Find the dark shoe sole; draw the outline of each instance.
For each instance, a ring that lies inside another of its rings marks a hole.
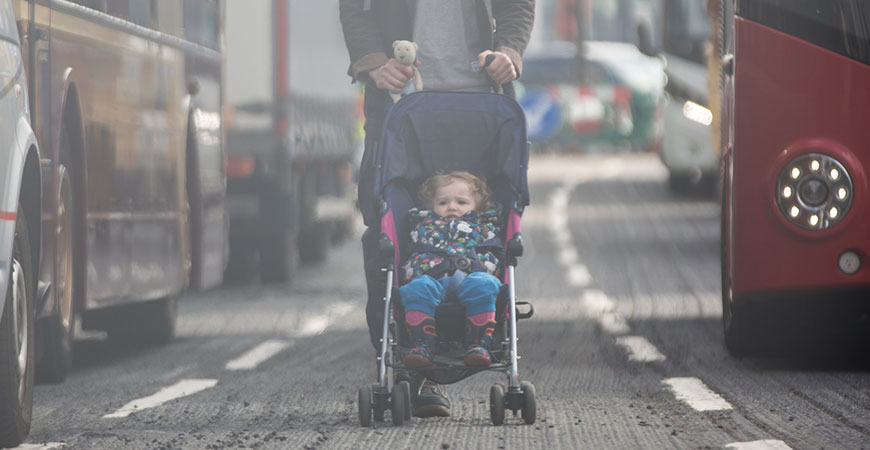
[[[432,404],[424,405],[413,409],[411,414],[415,417],[421,418],[434,417],[446,417],[450,416],[450,409],[442,405]]]
[[[489,358],[487,358],[483,355],[479,354],[471,354],[464,357],[463,362],[465,366],[474,367],[485,367],[490,366],[491,362]]]
[[[402,361],[405,366],[412,368],[425,368],[432,367],[433,365],[432,361],[420,355],[411,354],[404,357]]]

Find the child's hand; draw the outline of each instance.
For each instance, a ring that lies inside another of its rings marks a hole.
[[[485,66],[485,60],[488,55],[494,55],[494,60],[485,68],[488,74],[498,85],[503,85],[517,79],[517,73],[513,63],[505,53],[486,50],[478,55],[478,62],[482,68]]]

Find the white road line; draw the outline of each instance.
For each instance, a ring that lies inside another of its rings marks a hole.
[[[664,355],[652,344],[646,338],[639,336],[622,336],[616,338],[616,343],[625,348],[629,355],[629,361],[648,362],[662,361],[666,359]]]
[[[553,238],[555,243],[561,247],[565,248],[569,247],[573,248],[572,236],[567,228],[563,228],[553,232]]]
[[[590,285],[592,281],[592,277],[586,265],[577,263],[568,266],[568,272],[567,276],[569,284],[576,287],[586,287]]]
[[[622,335],[630,333],[630,327],[625,319],[620,314],[613,312],[609,312],[603,314],[597,318],[597,322],[602,329],[607,332],[614,335]]]
[[[322,334],[328,327],[334,318],[343,316],[354,310],[354,305],[349,302],[341,302],[328,306],[326,313],[313,315],[302,323],[294,334],[297,337],[308,337]]]
[[[708,388],[700,379],[691,377],[666,378],[663,383],[669,385],[674,393],[677,399],[683,401],[696,410],[703,411],[730,410],[733,407],[723,398]]]
[[[63,447],[67,444],[64,443],[48,442],[41,444],[22,444],[17,447],[14,447],[8,450],[44,450]]]
[[[255,368],[260,364],[270,358],[282,351],[291,345],[291,343],[283,340],[268,340],[258,345],[237,358],[226,363],[226,370],[251,370]]]
[[[725,447],[739,450],[793,450],[789,446],[782,441],[778,440],[759,440],[757,441],[727,444]]]
[[[300,327],[294,335],[300,337],[307,337],[321,334],[325,331],[329,324],[329,317],[326,315],[315,315],[308,318]]]
[[[630,333],[630,328],[625,318],[615,311],[616,304],[603,292],[597,289],[586,289],[581,299],[581,305],[588,315],[594,318],[602,329],[610,334],[619,335]]]
[[[586,289],[581,298],[581,302],[584,308],[592,315],[600,315],[607,312],[611,312],[615,310],[615,304],[603,291],[596,289]]]
[[[573,246],[568,246],[560,249],[558,255],[558,262],[564,266],[567,266],[575,263],[579,260],[579,256],[576,250]]]
[[[567,229],[568,219],[565,210],[554,210],[551,214],[551,221],[550,225],[553,232],[560,229]]]
[[[218,383],[218,379],[184,379],[173,385],[165,388],[150,396],[131,401],[113,413],[105,415],[102,418],[121,418],[126,417],[134,412],[155,407],[172,400],[183,397],[188,396],[212,387]]]

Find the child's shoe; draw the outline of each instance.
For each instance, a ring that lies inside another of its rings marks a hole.
[[[472,317],[466,317],[466,336],[465,341],[466,351],[463,361],[466,366],[489,366],[491,363],[491,357],[489,351],[493,333],[495,328],[495,322],[491,320],[486,321],[481,324],[476,324]]]
[[[436,335],[434,317],[422,314],[415,325],[406,319],[406,324],[408,328],[413,347],[407,355],[403,359],[403,364],[408,367],[415,368],[424,368],[431,367],[433,363],[431,351]]]

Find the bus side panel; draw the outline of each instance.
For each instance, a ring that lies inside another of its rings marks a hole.
[[[733,286],[735,296],[752,292],[866,286],[870,283],[870,271],[866,266],[868,250],[867,216],[870,212],[870,195],[862,167],[870,167],[870,127],[867,123],[870,111],[870,67],[745,19],[736,18],[734,148],[733,185]],[[800,231],[784,219],[774,203],[776,178],[785,165],[797,155],[811,151],[795,144],[810,139],[825,139],[838,143],[840,148],[823,151],[844,164],[856,183],[852,208],[846,217],[831,229],[819,232]],[[847,249],[858,249],[865,259],[865,267],[853,276],[842,275],[837,266],[837,257]]]
[[[63,85],[62,75],[66,68],[72,69],[81,104],[87,165],[88,289],[87,308],[94,308],[132,300],[153,299],[182,292],[185,283],[187,250],[186,221],[182,200],[184,195],[183,174],[187,119],[184,101],[184,53],[73,14],[54,10],[51,14],[51,45],[52,93],[57,96]]]

